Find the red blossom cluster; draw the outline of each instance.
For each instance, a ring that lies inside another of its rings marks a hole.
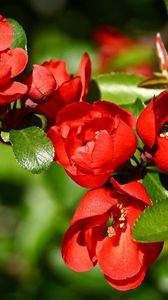
[[[162,92],[158,98],[151,101],[140,115],[137,122],[133,114],[113,103],[106,100],[98,100],[92,103],[86,100],[91,74],[91,64],[88,54],[83,55],[77,76],[73,76],[67,72],[65,62],[61,60],[51,60],[40,65],[34,65],[31,74],[26,75],[22,73],[27,63],[27,54],[25,50],[19,48],[9,49],[13,39],[13,28],[5,18],[0,17],[0,114],[2,126],[1,130],[7,127],[14,128],[24,127],[25,118],[31,113],[39,113],[45,116],[47,121],[46,131],[53,144],[55,151],[55,161],[63,166],[67,174],[78,184],[91,189],[83,197],[71,221],[70,226],[63,239],[62,250],[62,255],[65,262],[72,270],[79,272],[87,271],[98,263],[108,283],[113,287],[119,290],[128,290],[136,287],[142,282],[149,266],[156,260],[163,246],[163,242],[153,243],[141,243],[133,240],[132,233],[134,223],[147,206],[151,205],[151,201],[141,181],[142,175],[137,167],[136,172],[132,172],[130,180],[122,184],[113,176],[122,174],[122,170],[126,170],[131,167],[130,160],[133,156],[137,148],[137,138],[134,130],[137,126],[137,133],[146,146],[141,156],[143,161],[151,160],[162,170],[168,173],[168,157],[166,153],[168,133],[165,126],[168,121],[167,112],[168,91]],[[12,116],[10,103],[20,99],[21,104],[20,108],[13,107]],[[19,82],[12,79],[21,74]],[[131,44],[125,38],[122,43]]]
[[[147,41],[147,39],[136,39],[132,38],[120,33],[117,29],[109,26],[100,26],[95,29],[92,35],[93,42],[94,42],[97,48],[98,52],[97,57],[98,55],[98,72],[111,72],[113,62],[119,55],[125,53],[123,52],[131,51],[135,49],[152,49],[152,43],[149,42],[149,37]],[[130,61],[128,65],[118,70],[127,73],[131,73],[147,77],[152,77],[153,69],[151,61],[149,58],[143,58],[142,56],[141,60],[134,61],[134,63]],[[117,71],[114,68],[113,71]]]

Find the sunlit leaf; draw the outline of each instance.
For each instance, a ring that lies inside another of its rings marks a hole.
[[[38,173],[48,168],[52,161],[54,156],[54,152],[52,144],[50,140],[46,135],[43,130],[38,127],[32,126],[33,127],[29,127],[19,130],[11,130],[10,133],[10,139],[15,157],[18,163],[24,168],[32,172],[33,173]]]
[[[11,45],[10,44],[10,48],[24,48],[22,49],[27,50],[27,39],[26,34],[23,28],[16,20],[12,19],[8,18],[10,19],[7,19],[12,26],[14,31],[14,39]]]
[[[143,101],[146,101],[152,98],[153,98],[154,95],[158,95],[162,90],[154,89],[150,89],[142,88],[138,86],[140,82],[142,82],[143,78],[134,75],[122,74],[112,73],[110,74],[100,75],[94,78],[94,82],[93,80],[89,91],[88,99],[95,100],[101,99],[114,102],[120,105],[132,104],[133,103],[137,100],[137,98]]]

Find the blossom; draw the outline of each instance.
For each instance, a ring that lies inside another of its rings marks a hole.
[[[137,143],[136,137],[132,129],[135,123],[133,115],[115,104],[104,101],[97,101],[92,104],[85,102],[72,103],[63,108],[57,115],[56,125],[52,126],[48,132],[48,135],[54,145],[55,151],[55,160],[63,166],[70,177],[81,186],[92,188],[97,187],[105,183],[112,172],[117,170],[119,166],[128,161],[135,151]]]
[[[27,92],[27,86],[17,81],[12,81],[15,77],[22,73],[26,66],[28,58],[26,53],[24,49],[20,48],[16,48],[12,49],[9,48],[13,39],[13,29],[10,24],[4,17],[0,16],[0,104],[7,104],[11,102],[16,100],[22,96]]]
[[[168,172],[168,133],[167,129],[168,115],[167,107],[168,99],[168,91],[163,91],[155,100],[155,96],[141,113],[137,121],[137,130],[138,134],[142,140],[145,145],[146,150],[150,155],[152,159],[159,169],[160,168],[163,172]]]
[[[87,53],[84,53],[82,57],[81,62],[79,68],[78,75],[74,77],[66,71],[66,65],[65,61],[61,60],[52,60],[44,62],[42,65],[34,65],[32,73],[26,81],[29,87],[28,95],[30,99],[38,103],[37,110],[42,113],[48,118],[55,121],[56,115],[59,110],[66,105],[70,103],[81,101],[85,99],[87,93],[90,80],[91,72],[91,62],[89,57]]]
[[[104,274],[107,282],[113,287],[119,290],[127,290],[135,288],[140,285],[144,278],[148,268],[157,258],[163,246],[163,242],[153,243],[141,243],[133,240],[132,235],[132,229],[137,218],[143,211],[145,207],[152,204],[144,187],[140,182],[136,181],[121,185],[113,179],[111,179],[112,186],[107,188],[103,187],[88,191],[82,199],[70,223],[70,227],[66,232],[63,238],[62,247],[62,256],[65,262],[73,271],[80,272],[88,271],[98,263],[100,268]]]

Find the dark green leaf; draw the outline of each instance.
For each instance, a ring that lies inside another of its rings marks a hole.
[[[17,161],[22,167],[32,172],[33,173],[38,173],[49,167],[49,166],[53,160],[54,154],[54,152],[52,144],[50,140],[46,135],[43,130],[37,127],[34,126],[19,130],[11,130],[10,133],[10,141],[11,141],[14,154]]]
[[[156,203],[152,206],[147,207],[145,211],[140,215],[135,224],[133,230],[133,235],[134,239],[143,242],[156,242],[168,239],[168,199],[164,200]]]
[[[137,98],[143,101],[146,101],[150,99],[155,95],[158,95],[162,90],[153,89],[149,89],[138,87],[138,83],[142,82],[143,78],[134,75],[122,74],[112,73],[110,74],[100,75],[94,78],[95,81],[94,88],[92,91],[93,83],[91,88],[90,86],[89,96],[92,101],[92,94],[94,98],[95,88],[96,84],[97,86],[97,94],[99,93],[100,97],[99,99],[110,101],[111,101],[118,104],[118,105],[122,105],[131,104],[135,102]]]
[[[14,32],[14,39],[11,45],[10,44],[10,48],[24,48],[22,49],[27,50],[27,38],[25,32],[23,28],[16,20],[12,19],[8,19],[9,23],[12,25]]]

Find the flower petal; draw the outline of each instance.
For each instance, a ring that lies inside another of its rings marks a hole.
[[[11,68],[11,78],[13,78],[20,74],[25,68],[27,64],[28,60],[28,56],[25,50],[21,48],[17,48],[9,50],[6,52],[1,54],[0,58],[0,62],[3,64],[9,65]]]
[[[107,181],[111,174],[111,170],[110,172],[108,171],[103,173],[95,174],[91,174],[83,173],[83,174],[76,169],[78,168],[68,167],[64,169],[70,177],[77,183],[81,186],[87,188],[97,188],[101,186]],[[73,169],[76,171],[74,172],[70,171]],[[73,174],[76,173],[76,175]]]
[[[99,101],[95,101],[94,104],[95,108],[98,108],[99,111],[102,111],[102,113],[110,115],[114,117],[117,115],[131,128],[135,126],[136,122],[136,120],[132,113],[131,113],[124,109],[118,106],[117,104],[103,100],[97,100]]]
[[[41,65],[44,66],[53,74],[53,75],[59,87],[61,85],[66,81],[69,81],[71,79],[71,75],[67,72],[66,68],[66,64],[65,61],[61,60],[51,60],[47,62],[45,62]]]
[[[84,53],[82,57],[81,62],[80,64],[78,73],[81,79],[82,87],[81,97],[80,97],[82,101],[84,99],[88,91],[89,84],[91,76],[91,61],[88,54],[86,53]]]
[[[9,47],[12,42],[13,38],[13,28],[11,24],[2,16],[0,16],[0,51],[4,51],[5,50]]]
[[[141,201],[146,204],[151,205],[151,201],[145,188],[141,183],[137,181],[133,181],[126,184],[120,184],[113,178],[110,179],[110,180],[115,189],[116,189],[127,195],[132,197],[140,201]]]
[[[25,94],[26,94],[27,90],[28,90],[27,86],[19,82],[14,81],[16,82],[11,82],[3,87],[3,90],[1,87],[0,92],[0,104],[5,104],[9,103],[18,99]]]
[[[110,277],[105,275],[105,278],[109,285],[114,288],[121,291],[125,291],[136,288],[137,287],[141,284],[144,279],[144,278],[146,274],[146,270],[147,268],[143,266],[140,270],[139,273],[134,276],[130,278],[128,278],[124,280],[115,280],[111,278]]]
[[[29,93],[28,93],[30,97],[36,100],[38,100],[43,97],[46,97],[51,94],[54,90],[56,86],[56,82],[53,75],[52,74],[46,67],[38,65],[34,65],[32,74],[28,79],[27,84],[30,86]],[[36,93],[36,89],[37,91],[39,93]]]
[[[119,123],[116,129],[115,128],[115,132],[112,133],[112,141],[113,145],[112,148],[112,152],[113,156],[111,164],[112,169],[115,170],[121,165],[130,159],[134,153],[136,149],[137,145],[137,140],[135,135],[133,131],[126,123],[121,120],[123,119],[119,119]],[[127,138],[124,137],[127,136]]]
[[[158,168],[162,170],[164,172],[168,172],[168,150],[167,152],[168,146],[168,139],[164,138],[158,137],[157,141],[158,147],[156,152],[153,158],[154,161]]]
[[[97,257],[98,262],[100,267],[105,275],[109,276],[113,280],[125,280],[134,276],[138,274],[143,264],[143,253],[138,251],[138,243],[133,241],[131,233],[129,223],[123,231],[117,231],[115,236],[111,237],[106,237],[102,243],[102,247],[98,250]]]
[[[65,234],[63,239],[62,248],[62,255],[65,263],[73,270],[77,272],[83,272],[87,271],[92,268],[94,264],[90,258],[88,250],[86,246],[85,239],[85,233],[84,235],[85,228],[84,224],[80,223],[80,224],[73,226],[70,227]]]
[[[144,143],[146,145],[151,148],[152,148],[155,142],[157,133],[156,130],[155,116],[154,109],[154,103],[153,99],[152,99],[145,109],[141,112],[137,121],[137,127],[136,125],[137,132],[140,137]]]
[[[79,101],[81,92],[81,88],[82,88],[80,79],[79,77],[75,77],[74,79],[64,82],[61,86],[57,88],[55,92],[48,98],[46,102],[42,103],[38,106],[38,110],[43,113],[48,117],[54,120],[56,119],[56,115],[61,108],[70,103],[76,102]]]
[[[97,188],[99,189],[92,190],[87,192],[83,197],[79,204],[71,221],[71,225],[79,220],[95,216],[97,216],[105,214],[111,207],[117,203],[117,200],[112,198],[111,195],[111,190],[107,188]]]

